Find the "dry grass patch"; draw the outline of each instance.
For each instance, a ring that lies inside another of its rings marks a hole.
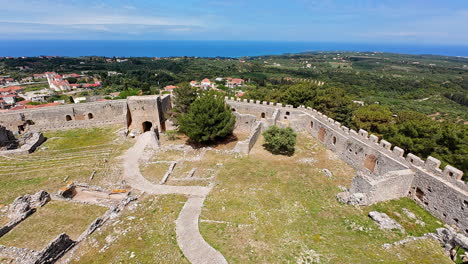
[[[10,222],[10,219],[8,217],[4,216],[0,216],[0,227],[4,226],[5,225]]]
[[[140,263],[156,263],[179,264],[189,263],[180,250],[177,244],[175,229],[175,221],[186,199],[185,197],[174,195],[167,195],[163,196],[146,196],[137,201],[138,205],[135,210],[131,203],[128,209],[113,223],[109,222],[83,242],[77,252],[75,253],[71,263],[89,264],[106,263],[123,263],[127,264]]]
[[[418,263],[424,259],[430,259],[435,263],[451,263],[437,243],[431,240],[424,240],[415,246],[399,247],[390,252],[382,249],[382,245],[400,240],[408,236],[394,231],[382,231],[367,215],[369,208],[356,207],[340,204],[335,197],[339,190],[338,185],[348,186],[356,171],[340,160],[336,159],[311,137],[301,133],[298,138],[298,144],[295,155],[291,157],[273,155],[265,151],[261,145],[262,139],[257,143],[249,156],[237,159],[226,159],[217,179],[217,184],[205,202],[201,218],[208,220],[225,221],[229,223],[219,223],[201,222],[200,227],[201,233],[207,241],[221,252],[230,263],[297,263],[311,254],[317,254],[322,263]],[[393,206],[406,207],[412,203],[411,211],[421,217],[426,217],[424,211],[407,198],[390,204],[382,204],[379,209],[383,211],[392,211]],[[324,176],[321,168],[328,168],[334,175],[331,179]],[[316,160],[310,163],[299,162],[305,158]],[[433,218],[424,218],[431,223],[437,220]],[[433,231],[434,226],[430,223],[429,228]],[[421,229],[417,232],[427,231]]]
[[[61,201],[50,201],[48,204],[41,208],[35,213],[29,217],[7,234],[0,238],[0,244],[10,246],[40,250],[44,248],[48,243],[62,233],[66,233],[73,239],[77,239],[82,232],[98,217],[105,213],[107,208],[98,206],[79,204]]]
[[[117,158],[127,149],[131,146],[132,142],[121,138],[115,133],[117,126],[87,129],[77,129],[64,131],[48,132],[44,135],[49,139],[42,146],[48,149],[41,149],[34,153],[26,155],[13,156],[9,158],[0,157],[0,200],[0,204],[9,204],[17,197],[29,193],[34,193],[41,189],[50,192],[54,192],[65,184],[63,180],[86,182],[111,188],[121,180],[120,160]],[[95,176],[91,182],[90,177],[93,171]]]
[[[151,164],[145,165],[141,170],[142,175],[148,180],[158,185],[167,171],[170,165],[170,163],[153,163]]]

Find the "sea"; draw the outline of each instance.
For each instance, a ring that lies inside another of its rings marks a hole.
[[[348,51],[371,52],[385,52],[420,55],[425,54],[468,57],[468,46],[428,45],[402,44],[337,43],[311,42],[286,42],[264,41],[197,41],[151,40],[47,40],[0,40],[0,57],[64,56],[70,57],[89,56],[122,57],[177,57],[181,56],[200,57],[234,57],[276,55],[291,53],[326,51]]]

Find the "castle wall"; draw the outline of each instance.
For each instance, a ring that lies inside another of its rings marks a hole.
[[[157,128],[161,131],[164,125],[164,114],[171,109],[171,100],[170,96],[165,96],[161,98],[158,96],[134,96],[124,100],[103,101],[99,102],[75,104],[63,105],[43,108],[8,111],[0,113],[0,126],[17,134],[27,129],[32,131],[55,130],[96,127],[105,125],[118,124],[125,126],[131,130],[144,131],[143,122],[150,122],[153,129]],[[0,128],[0,142],[3,142],[4,134]]]
[[[276,122],[268,122],[269,126],[279,121],[280,125],[287,124],[297,131],[304,131],[309,133],[320,141],[329,149],[333,151],[343,160],[358,170],[365,172],[366,176],[356,180],[356,186],[360,186],[367,190],[370,203],[390,199],[407,196],[411,197],[424,208],[440,219],[461,229],[463,233],[468,234],[468,184],[461,180],[463,172],[451,166],[440,169],[440,161],[430,156],[426,161],[410,153],[405,156],[404,150],[396,146],[392,147],[390,143],[373,135],[369,136],[367,131],[361,130],[357,132],[346,127],[311,108],[284,106],[280,104],[247,100],[242,101],[226,98],[226,102],[239,113],[247,113],[261,119],[263,113],[275,113]]]
[[[54,130],[76,128],[83,128],[111,124],[125,124],[126,104],[126,100],[118,100],[114,101],[108,101],[68,105],[64,105],[52,107],[24,110],[7,111],[0,114],[0,125],[12,131],[19,132],[27,127],[33,130]]]
[[[149,96],[132,96],[127,98],[128,111],[131,116],[131,121],[128,125],[129,130],[137,130],[141,132],[145,132],[144,122],[151,122],[151,129],[158,129],[159,131],[163,130],[160,120],[160,113],[159,109],[161,102],[158,95],[151,95]]]

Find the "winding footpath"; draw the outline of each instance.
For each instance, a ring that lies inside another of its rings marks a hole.
[[[145,149],[149,148],[154,150],[159,148],[159,144],[154,132],[146,132],[138,137],[135,145],[126,151],[122,157],[124,170],[124,178],[131,187],[153,195],[176,194],[188,195],[189,197],[178,217],[176,221],[176,228],[177,242],[183,253],[192,264],[223,264],[228,263],[222,254],[209,245],[203,238],[199,231],[199,219],[204,201],[212,187],[194,186],[175,186],[154,184],[143,177],[140,171],[139,166],[140,160],[144,159]]]

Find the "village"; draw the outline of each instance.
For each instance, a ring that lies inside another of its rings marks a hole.
[[[98,88],[103,86],[101,82],[97,77],[84,74],[69,73],[61,75],[55,72],[46,72],[41,74],[37,74],[17,80],[8,76],[0,77],[0,111],[6,111],[28,109],[55,106],[68,103],[64,99],[54,100],[49,100],[55,95],[70,95],[70,103],[92,102],[110,100],[118,97],[120,93],[115,91],[104,96],[77,96],[78,94]],[[234,90],[236,97],[241,97],[245,94],[240,88],[244,86],[246,81],[242,79],[229,77],[225,78],[218,77],[213,81],[207,78],[200,81],[191,81],[190,86],[194,88],[200,88],[204,90],[224,91],[222,88]],[[162,94],[172,94],[174,89],[180,88],[174,85],[167,85],[159,92]],[[37,84],[43,84],[49,86],[42,89],[30,89]],[[109,71],[107,76],[122,75],[120,73]]]

